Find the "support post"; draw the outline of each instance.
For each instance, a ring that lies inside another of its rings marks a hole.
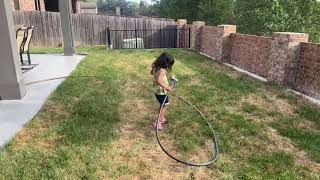
[[[136,50],[138,47],[138,40],[137,33],[137,29],[135,27],[135,44]]]
[[[188,28],[188,32],[189,38],[188,36],[189,39],[189,41],[188,44],[189,42],[188,47],[190,50],[191,46],[191,27]]]
[[[110,28],[108,27],[106,31],[107,31],[106,36],[107,34],[107,44],[109,49],[113,49],[111,47],[111,41],[110,32]]]
[[[20,64],[18,56],[18,52],[16,40],[15,35],[15,31],[12,11],[11,6],[11,1],[3,0],[0,3],[0,35],[1,33],[0,50],[1,57],[0,64],[0,100],[7,100],[20,99],[24,96],[26,92]]]
[[[61,24],[63,37],[64,47],[64,55],[67,56],[73,56],[75,52],[74,45],[73,33],[72,28],[71,20],[72,14],[72,9],[71,1],[69,0],[59,0],[59,7],[61,19]]]

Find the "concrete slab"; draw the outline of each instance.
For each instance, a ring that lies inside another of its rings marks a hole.
[[[31,120],[39,111],[49,96],[64,80],[53,80],[55,81],[44,82],[30,85],[26,86],[27,92],[26,96],[22,100],[0,101],[0,147],[1,147],[19,132],[27,122]],[[36,54],[31,56],[32,62],[39,65],[33,69],[23,74],[25,83],[29,83],[41,80],[53,78],[70,75],[71,73],[77,66],[85,56],[73,56],[51,55],[40,55]]]

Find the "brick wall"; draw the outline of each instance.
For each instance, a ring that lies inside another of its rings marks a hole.
[[[219,26],[205,26],[201,28],[199,37],[200,39],[200,52],[204,53],[222,62],[229,62],[230,60],[230,39],[229,37],[231,33],[235,33],[236,31],[236,26],[230,25],[221,25]]]
[[[20,10],[25,11],[35,11],[35,1],[33,0],[20,0]]]
[[[265,37],[249,35],[239,34],[236,33],[236,26],[231,25],[207,26],[203,23],[197,21],[193,24],[192,39],[192,48],[205,54],[210,56],[219,61],[232,64],[248,71],[266,78],[268,80],[301,92],[315,98],[320,99],[320,44],[316,44],[308,43],[309,35],[304,33],[278,32],[273,33],[272,37]]]
[[[23,11],[36,11],[36,7],[35,2],[34,0],[19,0],[20,10]],[[44,0],[40,0],[40,3],[41,11],[45,11],[45,5]],[[14,0],[11,1],[14,2]]]
[[[231,48],[230,57],[230,63],[248,71],[254,73],[263,77],[267,77],[269,68],[269,60],[270,52],[271,48],[272,38],[268,37],[263,37],[250,35],[238,34],[230,34],[230,44]]]
[[[222,49],[220,48],[222,44],[222,39],[218,37],[220,37],[222,33],[220,29],[216,26],[204,26],[206,27],[202,27],[200,35],[200,52],[204,53],[208,55],[217,59],[221,59],[221,53]]]
[[[300,61],[298,63],[297,77],[295,83],[294,89],[313,97],[320,99],[320,44],[305,43],[301,43],[300,57]]]

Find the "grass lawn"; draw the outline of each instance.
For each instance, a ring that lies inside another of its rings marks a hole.
[[[77,50],[89,54],[86,60],[82,62],[72,76],[89,75],[99,76],[99,78],[68,78],[52,95],[40,112],[0,153],[0,179],[45,179],[50,178],[63,179],[195,179],[320,179],[320,110],[281,88],[269,83],[263,83],[241,74],[194,52],[182,50],[168,50],[178,60],[174,67],[174,73],[180,80],[175,93],[185,97],[200,108],[219,134],[221,150],[221,160],[211,167],[194,168],[178,164],[166,156],[157,145],[152,123],[156,118],[158,105],[152,93],[152,77],[149,73],[152,61],[160,54],[161,50],[106,50],[101,47],[82,47]],[[189,160],[204,161],[210,157],[210,130],[197,114],[173,96],[167,118],[169,123],[161,135],[165,145],[178,156]],[[51,52],[62,53],[61,49],[42,49],[34,49],[34,52]]]

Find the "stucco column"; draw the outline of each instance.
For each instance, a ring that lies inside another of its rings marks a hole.
[[[205,26],[205,22],[201,21],[194,21],[192,25],[191,32],[191,49],[196,49],[194,50],[200,51],[200,34],[201,28]]]
[[[270,61],[270,67],[268,75],[268,79],[282,85],[291,85],[295,80],[297,73],[296,74],[297,65],[299,60],[300,48],[300,42],[308,42],[309,35],[304,33],[277,32],[273,33],[273,39],[271,47],[271,53],[269,61]]]
[[[71,21],[72,13],[72,8],[71,1],[69,0],[59,0],[59,7],[61,19],[61,24],[63,37],[64,47],[64,55],[67,56],[73,56],[75,52],[74,45],[73,33]]]
[[[11,1],[1,0],[0,3],[0,34],[1,36],[0,45],[0,98],[3,100],[20,99],[24,96],[26,91],[19,62],[17,44],[15,35],[15,31],[13,18],[11,6]]]

